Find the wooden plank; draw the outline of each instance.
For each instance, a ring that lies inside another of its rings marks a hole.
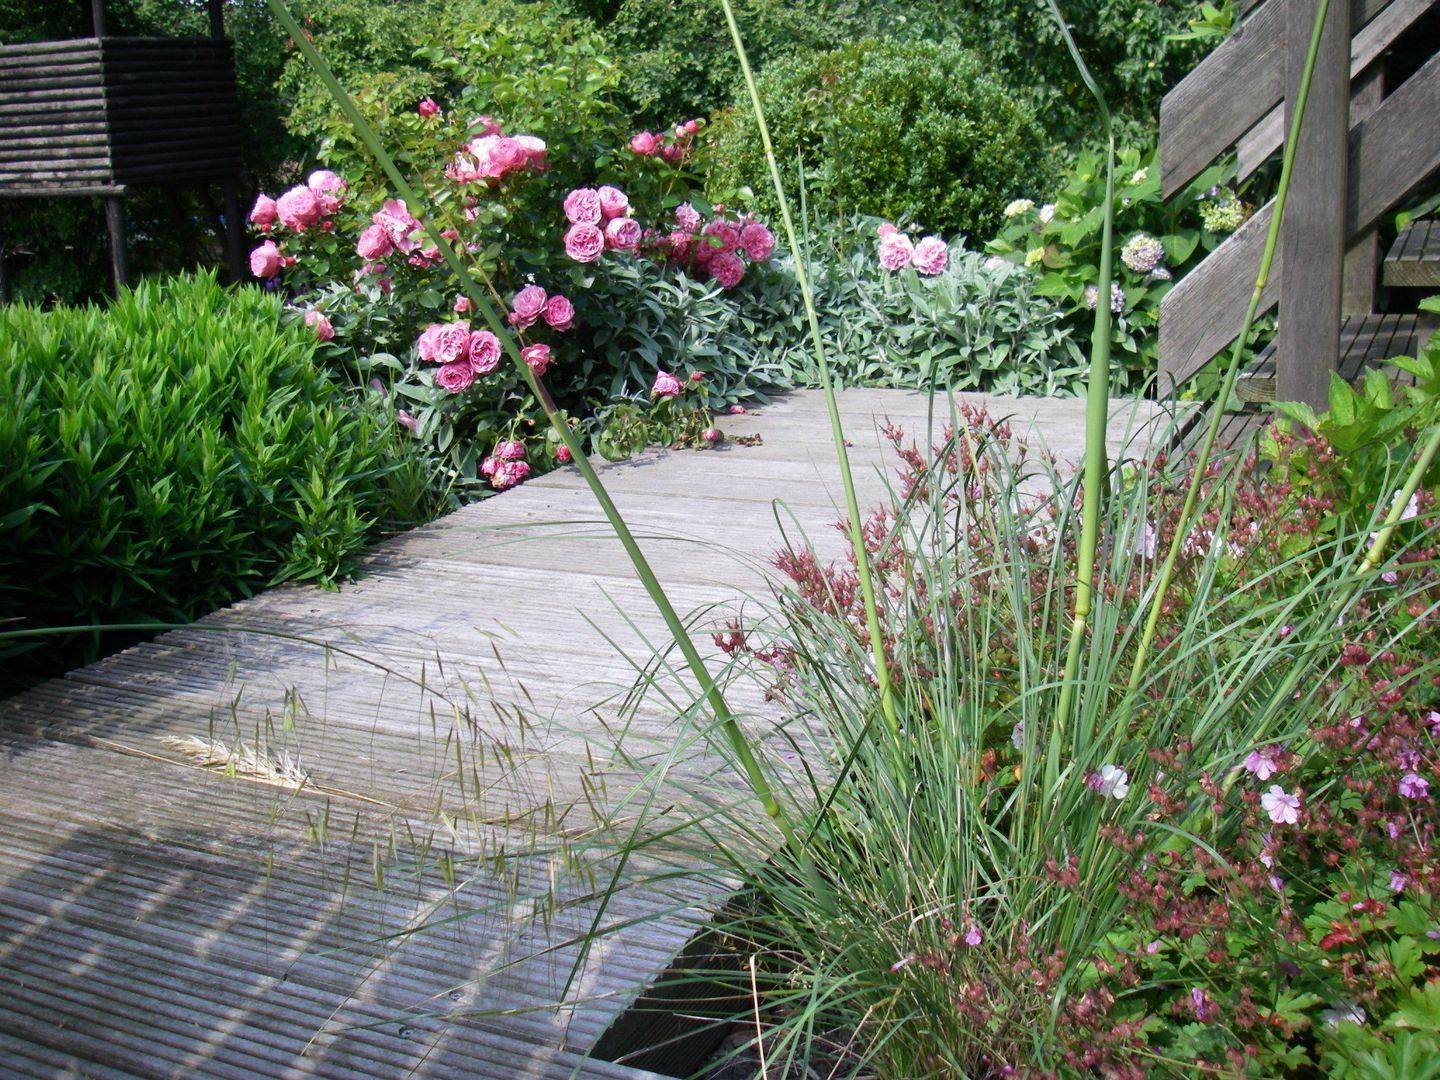
[[[1386,98],[1378,109],[1351,133],[1350,150],[1351,182],[1346,205],[1348,235],[1352,236],[1374,224],[1382,215],[1398,203],[1417,183],[1440,167],[1440,125],[1434,121],[1440,114],[1440,51]]]
[[[1431,8],[1435,0],[1393,0],[1380,15],[1357,33],[1352,43],[1351,77],[1355,85],[1353,97],[1363,99],[1358,112],[1352,103],[1352,126],[1360,122],[1379,103],[1363,96],[1364,77],[1373,64],[1396,39]],[[1285,132],[1283,109],[1273,108],[1238,140],[1237,180],[1244,180],[1280,148]]]
[[[1401,231],[1384,262],[1383,280],[1387,286],[1440,288],[1440,224],[1433,220],[1423,220],[1410,223]]]
[[[1163,97],[1160,112],[1160,153],[1162,196],[1168,198],[1199,174],[1221,150],[1229,146],[1280,100],[1284,92],[1285,9],[1283,0],[1267,3]]]

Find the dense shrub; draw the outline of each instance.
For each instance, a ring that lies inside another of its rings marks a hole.
[[[760,78],[760,89],[781,170],[791,191],[799,190],[799,164],[810,203],[821,214],[862,212],[893,220],[914,219],[945,232],[985,235],[998,226],[1005,203],[1040,183],[1044,135],[1027,103],[989,74],[982,58],[954,44],[903,43],[871,39],[828,52],[796,57],[773,64]],[[729,116],[717,150],[716,180],[720,188],[750,186],[762,210],[775,209],[757,126],[743,101]]]
[[[109,306],[44,311],[18,303],[0,311],[0,459],[7,463],[0,484],[0,610],[13,628],[188,619],[273,582],[289,579],[331,581],[344,570],[385,516],[409,524],[420,510],[414,501],[393,506],[406,450],[393,436],[394,418],[358,405],[315,364],[313,335],[283,324],[280,301],[252,289],[227,294],[210,275],[143,284]],[[97,638],[82,646],[46,645],[39,666],[92,656]]]

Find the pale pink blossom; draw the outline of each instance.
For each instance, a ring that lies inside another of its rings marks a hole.
[[[330,320],[320,311],[312,308],[306,311],[303,322],[306,326],[312,328],[317,340],[322,343],[331,341],[335,335]]]
[[[524,328],[532,326],[543,314],[548,297],[544,289],[537,285],[531,284],[520,289],[512,299],[511,307],[510,322]]]
[[[311,173],[307,180],[307,186],[316,196],[320,203],[323,214],[332,214],[340,205],[343,197],[335,193],[343,193],[347,186],[345,181],[331,170],[318,170]]]
[[[491,454],[499,461],[510,461],[523,459],[525,455],[525,449],[523,443],[517,440],[499,441]]]
[[[525,347],[521,351],[521,357],[536,376],[544,375],[553,358],[548,344],[536,343]]]
[[[927,236],[919,241],[915,246],[912,258],[912,264],[919,273],[931,276],[944,272],[948,265],[948,248],[944,240],[935,236]]]
[[[477,330],[470,334],[468,349],[469,361],[475,374],[482,375],[492,372],[498,365],[502,356],[502,350],[499,340],[494,333],[487,330]]]
[[[907,234],[896,231],[881,238],[878,249],[879,264],[885,269],[894,272],[910,265],[913,255],[913,244]]]
[[[394,248],[402,253],[408,254],[420,246],[420,241],[411,235],[421,227],[419,221],[412,216],[401,200],[392,198],[383,203],[381,209],[372,216],[372,222],[384,230]]]
[[[1398,785],[1398,792],[1404,798],[1414,800],[1422,800],[1428,798],[1428,780],[1413,772],[1408,772],[1400,778]]]
[[[593,224],[574,224],[565,232],[564,245],[567,255],[577,262],[586,263],[596,260],[605,248],[605,235]]]
[[[1261,781],[1267,780],[1279,771],[1279,767],[1273,756],[1273,751],[1269,748],[1260,748],[1249,752],[1244,759],[1242,764],[1244,769]]]
[[[315,193],[307,186],[295,186],[280,196],[276,203],[276,216],[282,224],[296,233],[300,233],[320,220],[323,212],[321,202]]]
[[[538,171],[548,171],[548,166],[546,159],[547,146],[545,141],[535,136],[521,134],[513,137],[515,143],[523,156],[525,165]]]
[[[425,362],[432,363],[438,362],[436,350],[439,336],[445,329],[445,324],[435,323],[427,326],[422,331],[416,345],[416,353],[419,359]]]
[[[1298,813],[1301,806],[1301,800],[1299,796],[1287,793],[1280,785],[1272,785],[1261,797],[1261,805],[1274,824],[1296,824],[1298,820]]]
[[[259,278],[269,278],[275,276],[281,268],[283,263],[281,254],[274,241],[266,240],[250,252],[249,260],[252,273]]]
[[[1129,779],[1127,771],[1122,767],[1112,764],[1106,764],[1096,773],[1092,773],[1086,780],[1087,786],[1103,797],[1112,797],[1118,801],[1124,799],[1129,789]]]
[[[962,940],[967,945],[973,947],[979,946],[982,942],[982,934],[978,926],[971,924],[967,929],[963,936]]]
[[[468,361],[470,334],[469,323],[461,321],[443,325],[434,340],[434,348],[435,362],[442,364],[465,362],[468,370]]]
[[[618,217],[606,222],[604,229],[605,247],[618,250],[634,250],[639,242],[642,228],[634,218],[626,217]]]
[[[418,428],[418,424],[415,418],[405,410],[401,409],[397,409],[396,414],[397,423],[412,433],[416,432]]]
[[[474,380],[474,372],[469,362],[447,362],[437,369],[435,376],[436,383],[453,394],[459,393],[469,388]]]
[[[672,374],[662,370],[657,372],[651,391],[652,395],[659,397],[666,397],[673,398],[681,392],[681,382]]]
[[[500,134],[502,129],[498,121],[487,115],[482,115],[471,119],[467,127],[472,133],[477,132],[481,136]]]
[[[566,195],[562,205],[567,220],[572,224],[598,225],[604,216],[600,193],[594,188],[575,188]]]
[[[249,216],[249,220],[257,226],[266,227],[272,224],[276,219],[276,201],[263,193],[258,195]]]
[[[608,219],[626,216],[629,212],[630,206],[628,198],[621,189],[605,184],[597,189],[601,212],[604,218]]]
[[[543,314],[544,321],[552,328],[558,331],[568,331],[573,324],[574,310],[572,303],[563,295],[554,295],[547,300]]]
[[[357,254],[367,261],[371,261],[383,259],[393,252],[393,248],[389,235],[383,227],[377,224],[371,224],[362,231],[357,241],[356,248]]]
[[[468,296],[461,294],[457,295],[452,306],[452,310],[458,314],[465,314],[469,312],[471,307],[471,302]]]
[[[683,203],[676,208],[675,213],[676,222],[680,227],[688,232],[693,233],[699,230],[701,222],[701,216],[690,203]]]
[[[876,236],[882,239],[899,231],[894,224],[886,222],[879,225],[876,229]]]

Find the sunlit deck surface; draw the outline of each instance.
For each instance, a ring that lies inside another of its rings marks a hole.
[[[580,935],[590,928],[608,865],[579,855],[600,806],[615,807],[636,773],[606,759],[623,692],[664,630],[575,469],[562,470],[382,544],[365,560],[362,577],[336,591],[284,585],[0,704],[0,1074],[9,1077],[561,1077],[630,1078],[655,1075],[590,1056],[600,1037],[727,895],[723,878],[702,872],[615,894],[602,919],[609,932],[568,987]],[[769,555],[782,543],[775,502],[786,504],[785,531],[806,530],[822,551],[839,556],[839,488],[822,396],[802,391],[749,415],[722,418],[727,436],[759,436],[759,444],[653,454],[601,469],[681,613],[765,593]],[[840,398],[865,503],[874,503],[893,461],[877,428],[886,415],[924,443],[928,400],[905,392],[848,391]],[[1063,458],[1079,459],[1084,405],[1077,400],[980,399]],[[1163,411],[1152,403],[1112,403],[1111,451],[1159,426]],[[677,710],[654,698],[628,718],[637,747],[674,740]],[[217,740],[221,760],[243,743],[261,760],[205,766],[200,751]],[[709,655],[717,610],[696,620],[696,637]],[[252,775],[266,761],[277,776]]]

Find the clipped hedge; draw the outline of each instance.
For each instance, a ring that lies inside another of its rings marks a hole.
[[[778,161],[790,192],[799,191],[797,162],[802,163],[809,204],[822,212],[861,213],[896,221],[917,220],[943,232],[988,237],[999,225],[1006,202],[1038,185],[1043,175],[1045,135],[1023,97],[990,76],[980,56],[953,43],[913,43],[868,39],[828,52],[792,57],[774,63],[760,76],[759,87]],[[739,99],[726,120],[717,151],[716,177],[720,188],[750,186],[762,211],[775,213],[763,148],[747,101]]]
[[[414,517],[415,505],[394,507],[394,474],[406,472],[404,447],[393,433],[393,418],[360,406],[315,363],[313,334],[283,323],[280,301],[253,288],[227,293],[210,274],[146,284],[124,293],[110,306],[43,311],[21,303],[0,309],[0,458],[0,629],[186,620],[274,582],[301,579],[329,582],[344,572],[384,514]],[[95,656],[100,637],[87,634],[85,642],[48,640],[24,665],[49,670]],[[0,684],[15,676],[13,644],[0,646]]]

